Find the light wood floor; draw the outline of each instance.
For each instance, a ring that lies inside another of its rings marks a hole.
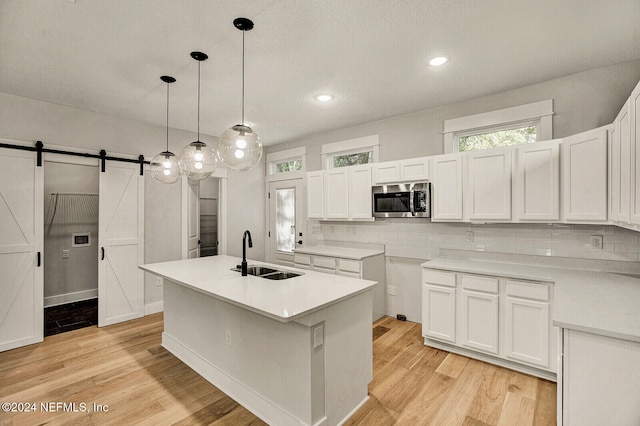
[[[100,329],[92,327],[49,337],[43,343],[0,353],[0,402],[38,403],[37,412],[9,413],[0,411],[0,425],[68,424],[135,425],[260,425],[264,423],[198,375],[160,346],[163,327],[162,314],[154,314],[141,319]],[[384,317],[373,325],[374,378],[369,387],[370,400],[348,421],[346,425],[531,425],[555,425],[555,401],[556,385],[550,382],[424,346],[420,334],[420,325]],[[41,403],[86,403],[88,411],[93,411],[93,403],[109,406],[107,412],[41,412]]]

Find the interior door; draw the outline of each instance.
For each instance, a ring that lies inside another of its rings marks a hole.
[[[0,149],[0,351],[6,350],[39,342],[43,340],[43,233],[44,220],[43,169],[36,166],[36,153],[6,149]]]
[[[303,244],[307,237],[306,228],[306,198],[303,192],[303,179],[291,179],[269,183],[269,261],[273,263],[293,266],[294,249]]]
[[[98,322],[100,327],[142,317],[144,313],[144,273],[137,267],[144,261],[144,179],[139,173],[139,164],[108,161],[104,172],[100,173],[99,232],[99,245]]]
[[[194,181],[190,180],[185,176],[183,179],[183,244],[183,258],[191,259],[200,257],[200,188],[199,181]]]

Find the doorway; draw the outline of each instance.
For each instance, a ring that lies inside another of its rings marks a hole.
[[[307,221],[305,197],[303,191],[303,179],[290,179],[289,180],[273,181],[269,183],[269,192],[268,196],[269,206],[269,228],[268,232],[269,244],[268,256],[271,263],[293,266],[294,262],[294,252],[295,248],[303,245],[307,235],[306,230]]]
[[[94,165],[72,164],[45,160],[44,165],[44,277],[44,335],[48,336],[98,324],[98,230],[99,198],[99,168]]]
[[[214,256],[218,255],[218,211],[219,189],[219,179],[213,177],[200,181],[199,202],[200,245],[200,257]]]

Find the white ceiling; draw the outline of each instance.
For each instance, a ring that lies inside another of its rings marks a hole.
[[[394,0],[0,0],[0,91],[21,96],[165,126],[166,88],[158,77],[167,74],[178,79],[171,87],[170,127],[197,131],[197,63],[188,54],[195,49],[207,53],[210,59],[202,63],[200,133],[217,136],[241,119],[241,33],[231,25],[234,18],[242,16],[254,20],[255,28],[246,34],[246,117],[266,145],[413,112],[526,85],[598,67],[640,58],[640,0]],[[452,59],[439,69],[428,66],[428,59],[443,53]],[[336,99],[323,105],[312,98],[321,91],[333,94]]]

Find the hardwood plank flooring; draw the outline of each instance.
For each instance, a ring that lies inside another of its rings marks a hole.
[[[225,425],[240,426],[266,424],[204,379],[160,346],[163,327],[162,313],[104,328],[90,327],[48,337],[43,343],[0,353],[0,402],[37,403],[37,411],[16,413],[0,411],[0,425]],[[369,386],[370,399],[347,421],[345,425],[456,425],[475,426],[498,425],[554,425],[556,417],[556,384],[551,382],[457,355],[423,346],[420,324],[384,317],[373,324],[373,379]],[[63,407],[50,404],[50,412],[42,411],[40,403],[76,403],[75,410],[65,411]],[[94,411],[94,403],[109,409]],[[88,405],[85,411],[80,403]]]

